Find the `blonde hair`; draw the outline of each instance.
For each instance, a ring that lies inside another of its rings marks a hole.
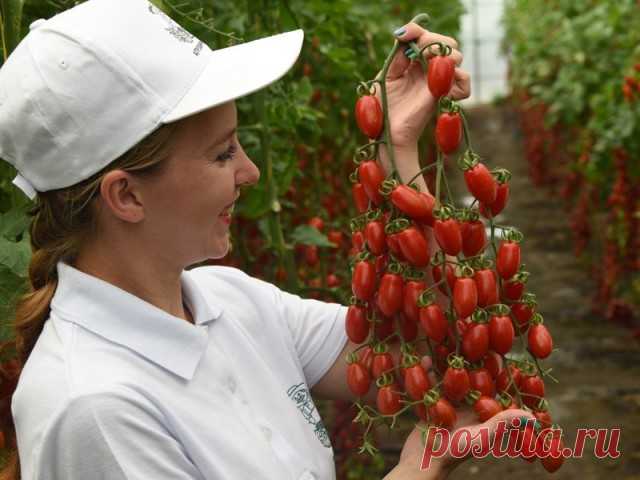
[[[164,171],[180,121],[161,126],[106,167],[89,178],[75,185],[61,189],[38,193],[36,204],[28,213],[31,217],[30,232],[32,255],[28,269],[29,291],[17,299],[15,306],[14,332],[18,366],[13,379],[6,379],[13,384],[8,396],[2,399],[4,406],[0,423],[3,427],[7,446],[11,451],[7,463],[0,472],[0,480],[19,480],[21,476],[15,429],[10,409],[5,406],[10,405],[19,374],[33,349],[50,313],[50,303],[58,286],[56,264],[61,260],[72,265],[82,245],[95,232],[97,224],[94,201],[99,194],[101,181],[106,173],[117,169],[149,177],[159,175]]]

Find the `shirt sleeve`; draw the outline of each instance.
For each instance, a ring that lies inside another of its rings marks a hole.
[[[347,307],[334,303],[329,303],[311,299],[303,299],[298,296],[281,290],[277,288],[276,299],[279,310],[290,331],[308,386],[312,388],[324,375],[334,363],[346,344],[347,338],[345,327],[345,322]]]
[[[103,392],[80,396],[72,399],[54,419],[43,439],[34,480],[85,480],[89,478],[105,480],[134,480],[151,479],[204,480],[185,452],[181,445],[169,432],[160,419],[158,412],[153,408],[119,393]]]

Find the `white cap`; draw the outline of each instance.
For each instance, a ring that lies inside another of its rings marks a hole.
[[[213,51],[146,0],[88,0],[47,20],[39,19],[31,24],[29,33],[15,49],[0,70],[0,157],[14,165],[20,174],[12,181],[32,200],[36,193],[73,185],[93,175],[125,152],[162,124],[171,122],[257,91],[282,77],[299,57],[304,31],[296,30]]]

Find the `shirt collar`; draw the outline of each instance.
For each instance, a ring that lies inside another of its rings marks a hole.
[[[51,310],[62,319],[79,325],[111,341],[127,347],[157,364],[186,379],[191,379],[208,343],[207,330],[201,326],[219,317],[222,312],[221,308],[208,302],[190,273],[183,270],[180,278],[184,300],[193,315],[195,325],[173,315],[112,284],[77,269],[60,260],[57,264],[58,285],[51,303]]]

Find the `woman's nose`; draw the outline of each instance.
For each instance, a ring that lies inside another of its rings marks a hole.
[[[237,173],[237,184],[246,184],[251,185],[256,184],[259,180],[260,176],[260,172],[258,168],[242,149],[242,153],[243,161]]]

